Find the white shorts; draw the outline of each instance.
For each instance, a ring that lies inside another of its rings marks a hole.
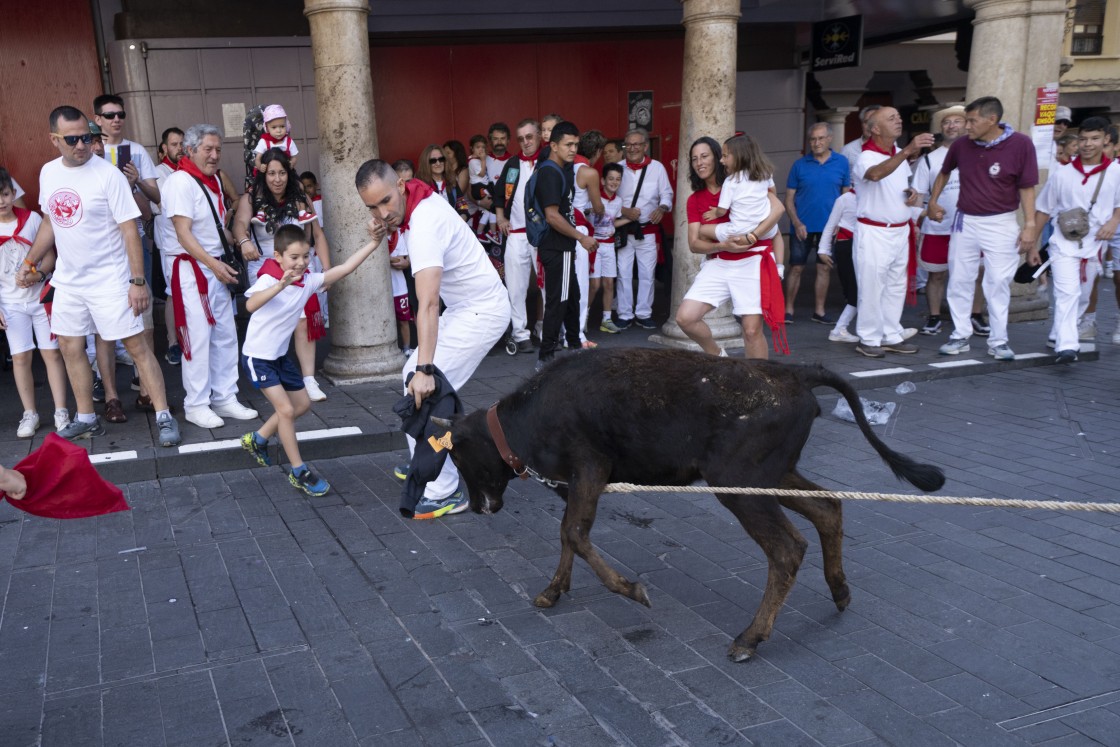
[[[617,262],[616,249],[613,243],[608,244],[600,243],[595,257],[594,266],[591,271],[589,277],[594,278],[617,278]]]
[[[144,332],[143,317],[134,315],[128,303],[128,285],[122,285],[118,290],[106,292],[95,292],[77,290],[72,288],[55,288],[51,317],[51,329],[56,336],[79,337],[97,332],[101,339],[115,341]]]
[[[0,308],[7,323],[6,333],[11,354],[14,355],[37,348],[41,350],[58,349],[57,340],[52,340],[50,324],[44,306],[37,301],[27,301],[12,303],[0,304]]]
[[[684,299],[697,301],[716,307],[730,299],[732,303],[732,313],[739,316],[762,314],[761,301],[761,255],[742,260],[706,259],[692,285],[685,295]]]

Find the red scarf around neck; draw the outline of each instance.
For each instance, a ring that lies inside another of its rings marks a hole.
[[[16,228],[11,236],[0,235],[0,246],[12,240],[28,247],[32,247],[32,242],[20,235],[20,233],[28,221],[31,214],[30,210],[13,205],[13,210],[16,220]]]
[[[325,327],[320,304],[316,293],[311,293],[304,307],[304,311],[307,319],[307,339],[312,342],[325,336]],[[285,272],[278,262],[273,258],[268,258],[262,265],[257,274],[258,277],[268,276],[278,280],[282,279]],[[305,286],[302,279],[291,284],[298,287]],[[303,275],[307,276],[307,270]]]
[[[876,144],[873,138],[869,138],[862,146],[861,151],[871,151],[883,154],[889,157],[893,157],[898,151],[897,145],[892,143],[891,150],[892,151],[888,152]]]
[[[540,155],[543,148],[539,148],[534,154],[530,156],[526,156],[523,152],[519,154],[519,158],[522,162],[531,163],[535,164],[538,160]]]
[[[649,165],[652,160],[650,156],[646,156],[641,162],[634,164],[627,160],[625,162],[627,168],[634,171],[639,171]]]
[[[590,161],[585,157],[581,155],[577,155],[574,160],[574,164],[590,165]]]
[[[511,158],[513,153],[507,151],[504,155],[500,156],[497,155],[492,152],[488,152],[488,157],[498,161],[503,162]]]
[[[1083,176],[1082,185],[1086,184],[1090,177],[1106,169],[1112,161],[1107,157],[1102,154],[1101,162],[1086,172],[1079,156],[1074,157],[1070,162],[1077,171]]]
[[[388,244],[390,251],[395,250],[400,235],[409,230],[409,224],[411,216],[415,208],[421,201],[434,193],[434,189],[421,180],[415,178],[405,183],[405,197],[406,201],[404,218],[396,231],[388,237]]]
[[[225,210],[225,205],[222,194],[220,182],[216,174],[209,176],[204,175],[196,164],[189,157],[185,156],[179,160],[177,169],[186,173],[199,180],[215,195],[216,203],[216,208],[220,217],[224,218]]]
[[[176,163],[172,161],[166,156],[161,159],[160,163],[165,165],[174,172],[178,167]]]

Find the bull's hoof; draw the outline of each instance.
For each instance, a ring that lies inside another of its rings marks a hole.
[[[748,662],[756,652],[753,648],[745,648],[733,642],[728,650],[728,658],[734,663]]]
[[[558,591],[555,591],[549,588],[543,591],[534,599],[533,604],[540,608],[551,608],[559,598],[560,595]]]
[[[843,612],[849,606],[851,599],[850,592],[846,584],[839,593],[834,594],[834,602],[839,612]]]
[[[634,582],[629,596],[633,600],[642,604],[648,608],[652,607],[647,591],[643,584],[639,582]]]

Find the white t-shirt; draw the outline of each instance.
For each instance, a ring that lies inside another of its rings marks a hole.
[[[832,248],[837,230],[842,228],[854,234],[857,224],[856,218],[857,198],[854,192],[848,191],[840,195],[835,201],[824,229],[822,233],[818,249],[818,254],[832,255]]]
[[[254,153],[263,154],[271,148],[277,148],[286,152],[289,157],[293,157],[299,154],[299,150],[293,138],[286,136],[284,140],[274,145],[270,145],[263,136],[258,142],[254,149]]]
[[[390,272],[392,289],[392,295],[396,298],[408,293],[407,281],[404,271],[392,268],[390,268]],[[395,257],[408,256],[408,236],[410,232],[406,231],[405,233],[399,234],[396,246],[389,254],[390,257]]]
[[[524,198],[526,187],[535,170],[536,161],[521,159],[520,164],[520,169],[518,181],[510,208],[508,217],[511,229],[525,229]]]
[[[308,299],[323,285],[324,273],[304,273],[303,286],[289,285],[251,314],[242,350],[244,356],[266,360],[275,360],[285,356],[290,341]],[[246,299],[279,283],[279,279],[266,275],[257,279],[245,292]]]
[[[907,223],[911,218],[910,210],[906,203],[905,191],[909,188],[911,172],[908,162],[904,161],[888,176],[876,182],[864,179],[864,174],[871,168],[885,161],[889,160],[890,156],[874,150],[863,150],[852,171],[857,194],[857,217],[883,223],[894,224]]]
[[[312,206],[321,229],[324,225],[323,221],[324,219],[322,196],[313,197],[313,204]]]
[[[209,200],[213,200],[214,206],[220,217],[224,217],[224,202],[207,188],[203,187],[189,173],[177,171],[167,177],[161,189],[161,194],[163,213],[170,223],[172,218],[179,216],[187,217],[192,221],[191,232],[204,249],[212,256],[219,257],[223,254],[222,242],[218,234]],[[160,246],[166,257],[186,253],[180,244],[172,224],[170,235],[161,238],[168,243]]]
[[[174,171],[164,163],[156,165],[157,185],[161,193],[161,202],[159,206],[154,206],[153,215],[154,238],[157,246],[164,253],[166,247],[178,245],[173,224],[168,216],[164,214],[167,198],[163,196],[166,180]]]
[[[615,233],[614,221],[621,216],[622,202],[617,193],[612,197],[608,197],[604,189],[601,193],[602,202],[604,207],[604,213],[602,217],[592,214],[590,218],[595,228],[594,237],[598,240],[611,239]]]
[[[447,202],[432,194],[416,206],[410,218],[410,228],[406,233],[413,276],[430,267],[442,267],[440,297],[449,309],[468,309],[478,312],[507,313],[509,305],[509,297],[485,252],[468,225]]]
[[[960,188],[959,169],[953,169],[947,183],[938,199],[938,203],[945,211],[945,217],[939,222],[932,221],[927,215],[921,226],[921,234],[946,235],[950,234],[955,215]],[[942,146],[918,160],[911,187],[928,201],[934,181],[940,172],[948,151],[948,146]]]
[[[507,157],[500,159],[488,154],[486,160],[486,180],[492,183],[496,183],[500,177],[502,170],[509,159],[515,157],[507,153]]]
[[[130,160],[137,170],[141,180],[158,178],[154,163],[144,146],[124,138],[121,143],[114,145],[105,143],[105,160],[116,167],[118,163],[118,149],[123,145],[128,145],[130,149]]]
[[[40,200],[52,224],[58,256],[52,283],[55,287],[104,292],[112,292],[128,284],[130,270],[120,224],[137,219],[140,214],[127,180],[121,172],[104,159],[92,157],[80,167],[66,167],[59,158],[47,163],[40,173]]]
[[[762,181],[751,180],[746,172],[737,172],[726,179],[722,185],[718,206],[729,209],[729,235],[745,235],[751,232],[770,215],[769,190],[775,186],[772,178]],[[777,234],[776,226],[765,236],[758,236],[759,239],[769,238]]]
[[[490,180],[488,175],[484,169],[484,164],[480,159],[472,158],[468,160],[469,184],[487,184]]]
[[[14,281],[31,247],[13,238],[0,244],[0,304],[7,303],[33,302],[38,300],[42,285],[41,281],[28,288],[21,288]],[[42,222],[42,217],[32,210],[27,220],[18,235],[32,243]],[[0,222],[0,236],[13,236],[19,221],[14,219],[9,222]]]
[[[1050,252],[1069,257],[1092,258],[1104,247],[1105,242],[1094,239],[1101,226],[1110,219],[1113,212],[1120,203],[1120,169],[1114,161],[1105,170],[1100,192],[1089,216],[1089,234],[1079,242],[1066,239],[1062,234],[1057,224],[1057,215],[1063,211],[1078,207],[1088,210],[1099,180],[1102,179],[1101,171],[1087,178],[1071,164],[1063,165],[1051,172],[1036,201],[1036,209],[1050,215],[1054,230],[1050,240]]]

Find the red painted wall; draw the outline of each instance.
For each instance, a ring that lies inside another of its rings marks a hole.
[[[609,137],[622,137],[627,127],[627,91],[654,90],[653,138],[656,153],[667,166],[676,158],[679,128],[683,39],[662,39],[607,42],[548,42],[479,45],[457,44],[421,47],[371,47],[371,63],[380,155],[386,160],[409,159],[415,163],[425,145],[458,138],[466,145],[473,134],[485,134],[491,123],[504,120],[513,130],[520,119],[557,112],[575,123],[581,130],[600,129]]]
[[[58,105],[70,104],[89,114],[93,99],[102,92],[91,7],[89,0],[52,0],[48,12],[41,3],[5,3],[0,30],[0,164],[7,168],[29,195],[25,198],[29,207],[34,207],[37,201],[39,171],[44,163],[59,155],[49,139],[49,112]]]

